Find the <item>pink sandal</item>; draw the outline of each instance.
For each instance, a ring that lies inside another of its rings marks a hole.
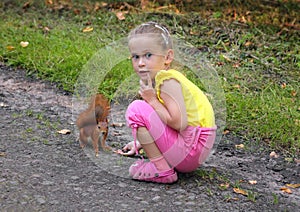
[[[129,171],[129,172],[133,179],[137,180],[153,182],[160,183],[173,183],[177,181],[178,180],[177,173],[172,169],[165,171],[158,171],[154,164],[151,162],[144,162],[144,160],[139,160],[130,166]]]

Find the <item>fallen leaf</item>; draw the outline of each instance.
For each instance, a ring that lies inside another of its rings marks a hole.
[[[5,157],[6,155],[6,153],[4,152],[0,152],[0,157]]]
[[[81,11],[78,9],[74,9],[73,12],[75,15],[79,15]]]
[[[25,41],[21,41],[20,44],[23,48],[27,47],[29,44],[29,42]]]
[[[85,32],[89,32],[93,31],[93,27],[89,26],[88,26],[81,31]]]
[[[46,0],[46,4],[52,5],[53,3],[53,1],[51,0]]]
[[[241,194],[245,196],[248,196],[248,192],[244,190],[237,188],[233,188],[234,192],[238,194]]]
[[[24,3],[22,8],[25,9],[30,7],[30,2],[29,1]]]
[[[238,201],[240,199],[236,198],[228,198],[226,201],[228,202],[233,200],[234,201]]]
[[[117,18],[120,20],[125,20],[125,17],[123,12],[120,11],[116,13]]]
[[[226,61],[231,62],[231,59],[225,55],[223,53],[222,56]]]
[[[60,134],[70,134],[71,132],[71,131],[67,129],[63,129],[59,131],[56,131]]]
[[[112,123],[111,126],[114,127],[121,127],[125,124],[123,123]]]
[[[281,86],[283,89],[286,88],[286,83],[282,83]]]
[[[189,31],[190,35],[198,35],[199,33],[199,32],[191,30],[190,29],[190,33]]]
[[[147,9],[147,7],[149,3],[149,1],[147,0],[141,0],[140,2],[142,10],[144,10],[146,7]]]
[[[219,187],[225,188],[223,189],[228,188],[229,188],[230,184],[228,183],[223,183],[219,185],[221,186]]]
[[[252,185],[258,184],[257,183],[257,181],[255,180],[249,180],[248,182]]]
[[[248,41],[244,44],[246,47],[247,47],[253,44],[251,43],[253,42]]]
[[[50,32],[50,29],[46,26],[44,27],[43,28],[43,33],[46,34]]]
[[[217,62],[216,65],[219,66],[223,66],[225,64],[222,62]]]
[[[289,188],[283,187],[279,189],[281,190],[281,191],[285,193],[292,194],[292,192]]]
[[[240,87],[240,85],[236,84],[237,85],[233,85],[233,87],[239,89]]]
[[[237,144],[239,145],[235,145],[235,148],[239,149],[243,149],[244,148],[244,144]]]
[[[272,157],[277,158],[279,157],[278,153],[277,155],[275,151],[272,151],[270,154],[270,158],[274,158]]]
[[[240,63],[236,62],[238,63],[233,64],[232,66],[233,68],[237,68],[240,67]]]
[[[291,94],[294,98],[297,94],[297,92],[293,90],[292,92],[291,90]]]
[[[286,184],[287,187],[295,188],[299,188],[300,186],[300,184]]]
[[[10,45],[5,48],[10,51],[11,51],[15,49],[15,47]]]
[[[238,20],[242,23],[246,23],[247,21],[245,17],[243,16]]]
[[[229,133],[231,131],[227,130],[224,130],[223,133],[223,135],[225,135]]]

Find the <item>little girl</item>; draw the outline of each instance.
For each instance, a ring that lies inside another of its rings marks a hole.
[[[154,22],[147,22],[137,27],[131,31],[128,37],[128,44],[132,59],[133,68],[140,78],[140,88],[139,93],[144,100],[134,100],[128,107],[126,114],[126,119],[128,124],[132,129],[135,139],[124,147],[119,153],[123,155],[132,155],[138,152],[139,149],[143,148],[150,162],[140,160],[131,165],[128,172],[133,179],[161,183],[172,183],[178,181],[177,172],[190,172],[195,170],[202,164],[209,154],[214,142],[216,129],[215,124],[213,108],[204,93],[194,84],[178,71],[169,68],[174,58],[173,44],[168,30],[163,26]]]

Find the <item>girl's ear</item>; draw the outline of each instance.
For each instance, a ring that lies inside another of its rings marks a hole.
[[[169,64],[173,61],[174,57],[174,51],[171,49],[170,48],[167,52],[167,54],[165,58],[165,65],[171,65]]]

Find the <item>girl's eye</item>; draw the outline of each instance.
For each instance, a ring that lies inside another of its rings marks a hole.
[[[148,60],[152,55],[151,53],[146,53],[145,56]]]
[[[139,59],[139,55],[132,55],[132,59],[137,60]]]

